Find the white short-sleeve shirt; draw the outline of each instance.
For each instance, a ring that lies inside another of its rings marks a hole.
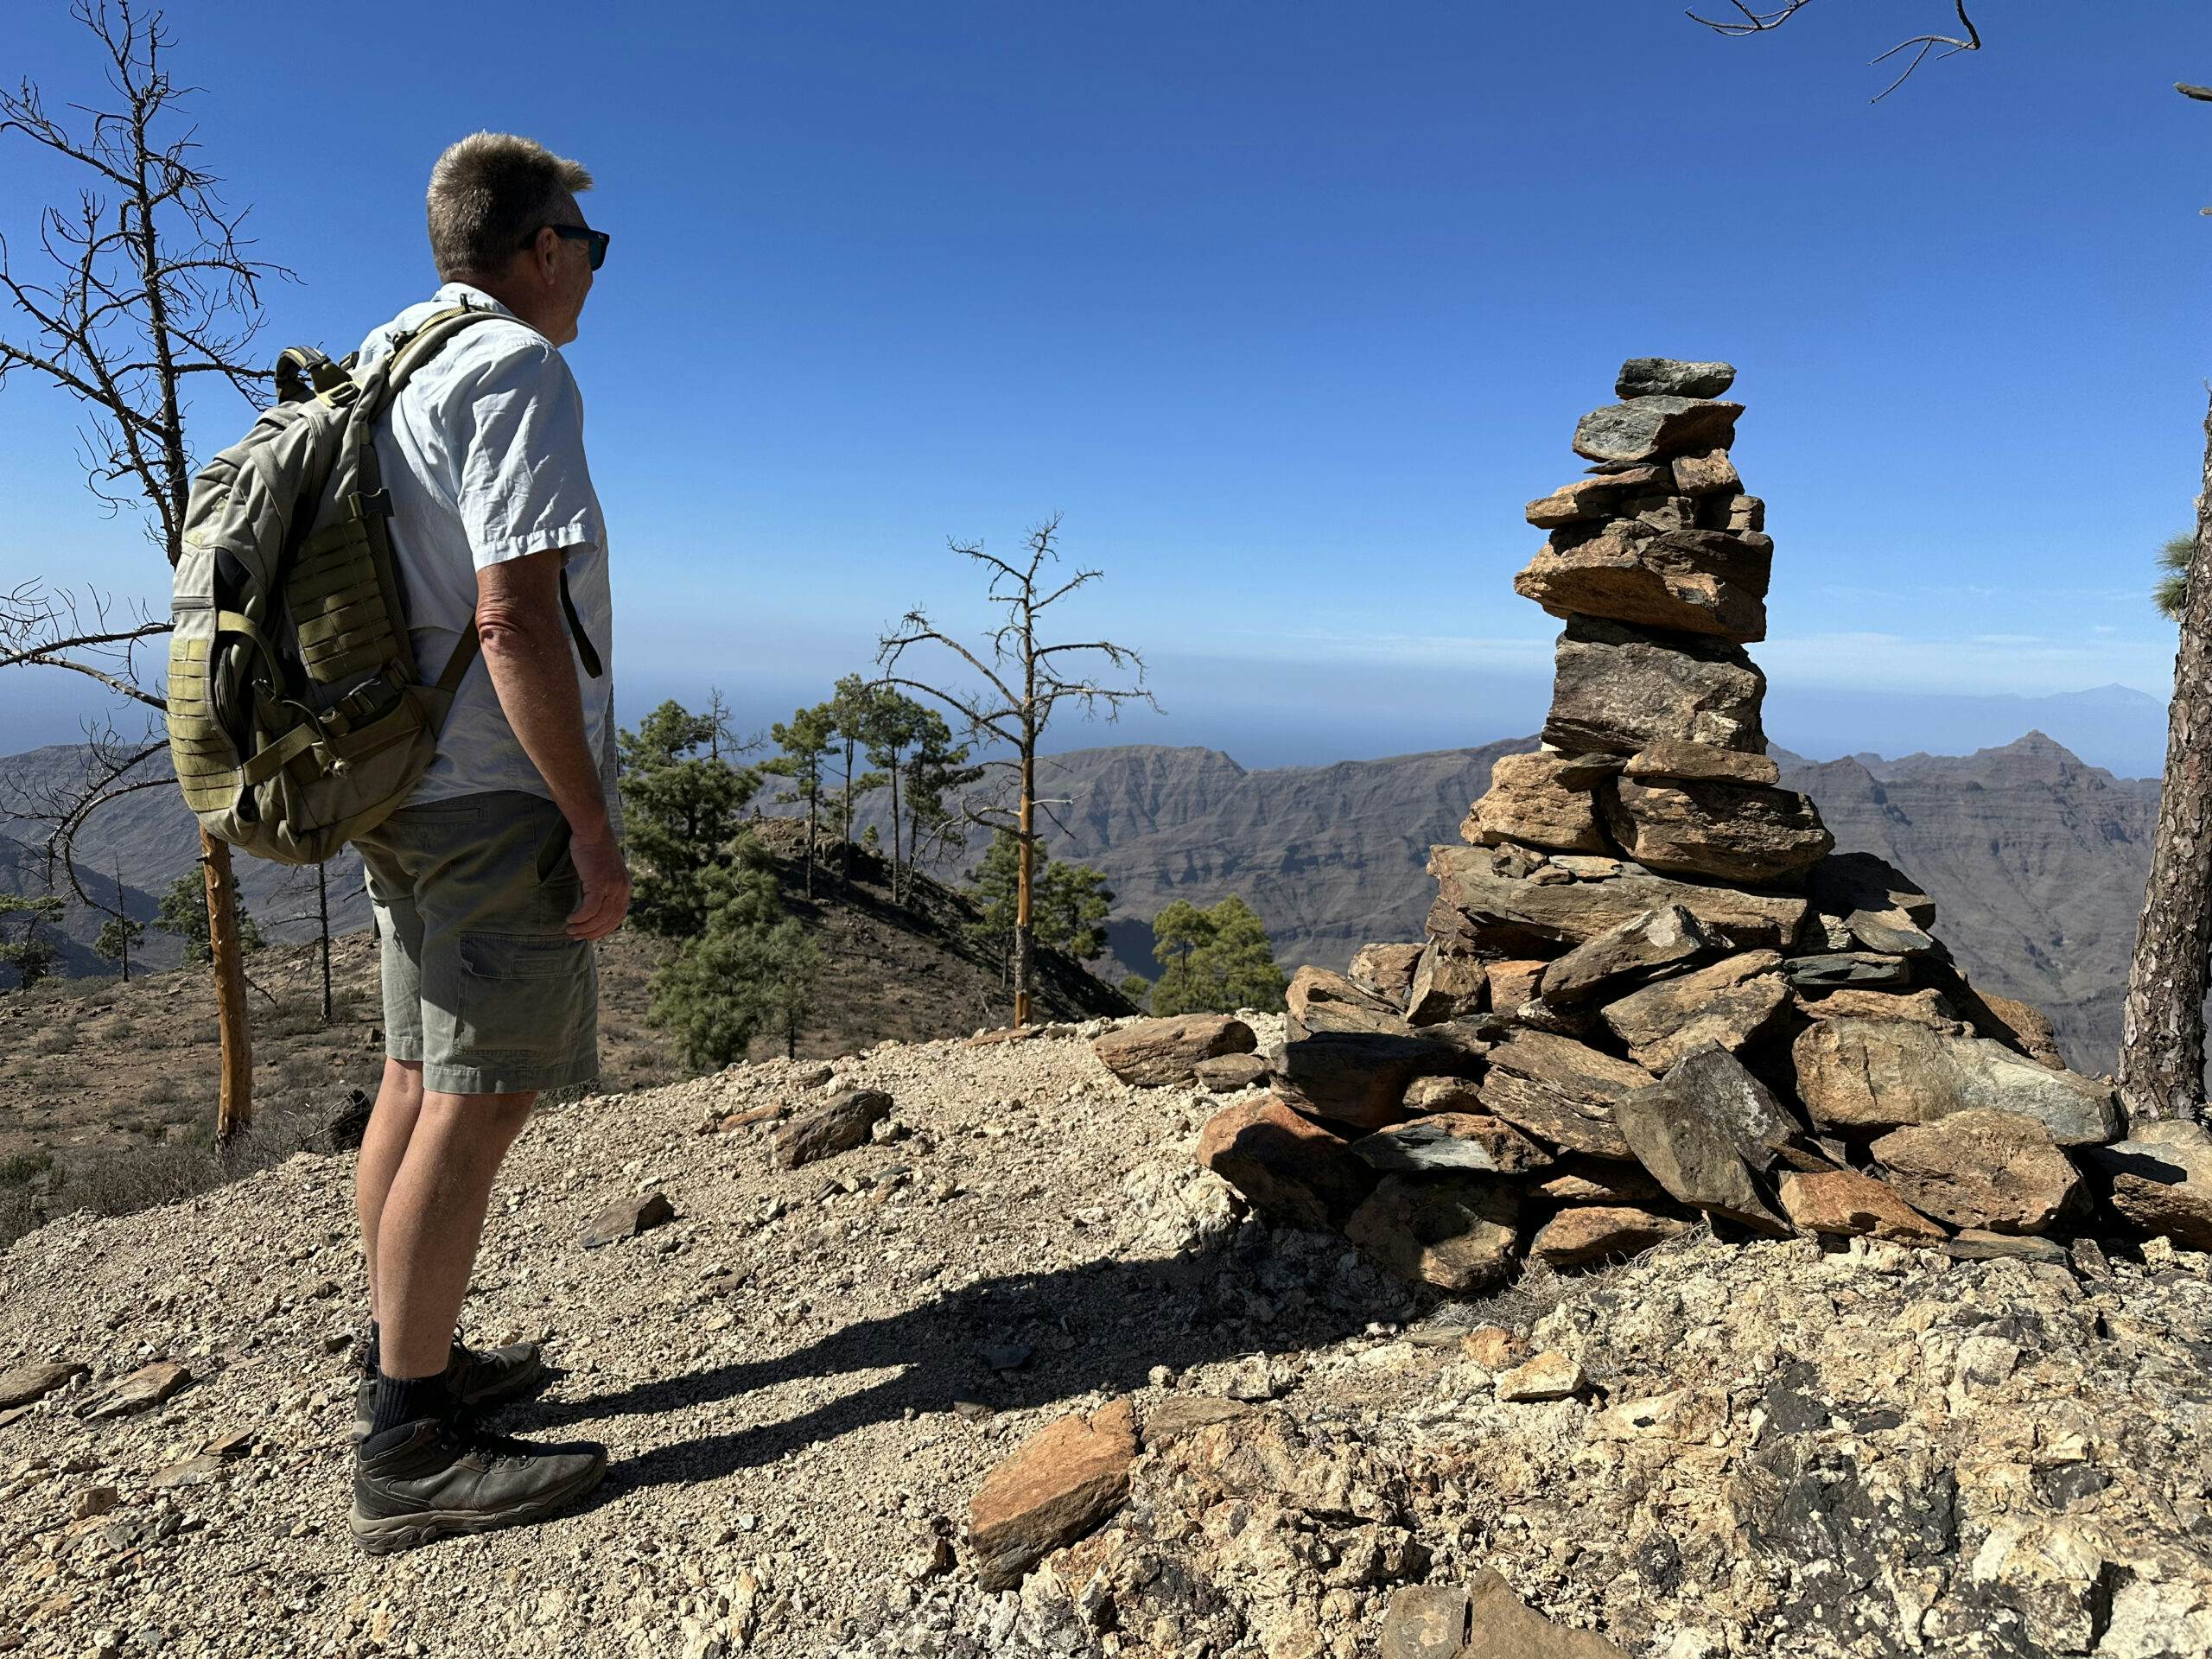
[[[561,548],[575,613],[602,662],[601,677],[589,677],[571,639],[589,745],[599,757],[610,814],[615,810],[611,594],[603,515],[586,465],[581,391],[556,347],[485,293],[465,283],[450,283],[371,335],[359,350],[363,365],[389,353],[393,340],[436,311],[463,302],[499,312],[499,320],[467,327],[415,373],[373,435],[392,510],[389,524],[419,671],[426,682],[435,681],[474,613],[479,569],[534,552]],[[466,674],[439,741],[437,756],[409,801],[413,804],[500,790],[551,794],[515,736],[480,658]]]

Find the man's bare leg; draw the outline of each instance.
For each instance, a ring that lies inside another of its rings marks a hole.
[[[356,1198],[367,1274],[371,1319],[379,1319],[378,1243],[380,1218],[393,1181],[399,1170],[423,1104],[423,1064],[387,1058],[379,1090],[357,1158]]]
[[[536,1093],[462,1096],[425,1090],[400,1162],[380,1206],[376,1229],[374,1281],[381,1334],[380,1371],[388,1378],[419,1379],[437,1376],[447,1369],[454,1331],[473,1270],[491,1190],[504,1156],[529,1120]]]

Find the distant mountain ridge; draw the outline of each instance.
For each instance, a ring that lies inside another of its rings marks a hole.
[[[1497,757],[1534,747],[1522,737],[1480,746],[1329,765],[1249,769],[1215,748],[1131,745],[1070,751],[1041,759],[1039,791],[1055,823],[1052,854],[1102,868],[1117,894],[1109,931],[1112,960],[1096,965],[1110,981],[1126,969],[1151,973],[1150,918],[1178,898],[1203,905],[1240,893],[1265,918],[1282,962],[1342,967],[1362,943],[1417,938],[1434,888],[1424,870],[1431,845],[1450,842]],[[1937,902],[1942,934],[1980,983],[2045,1009],[2072,1061],[2090,1072],[2109,1070],[2117,1054],[2122,995],[2158,811],[2157,782],[2115,778],[2039,732],[1964,756],[1862,754],[1822,763],[1777,749],[1784,785],[1813,795],[1843,849],[1876,851],[1920,880]],[[191,821],[174,792],[158,788],[125,798],[95,819],[85,849],[96,872],[121,868],[138,907],[194,862]],[[250,903],[274,938],[306,938],[314,904],[311,875],[244,859],[240,876]],[[366,925],[358,862],[351,855],[330,870],[334,931]],[[0,760],[0,775],[15,781],[65,779],[82,751],[57,747]],[[36,858],[0,842],[0,891],[35,887]],[[88,949],[99,917],[72,913],[72,972],[104,970]],[[43,835],[0,818],[0,836],[35,844]],[[174,960],[174,946],[149,933],[149,961]],[[858,823],[880,823],[874,800]]]

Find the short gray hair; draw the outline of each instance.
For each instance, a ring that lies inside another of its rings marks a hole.
[[[435,163],[428,191],[428,226],[434,261],[441,281],[491,276],[503,270],[526,238],[561,213],[563,198],[591,189],[593,177],[581,163],[556,156],[537,141],[514,135],[479,131],[449,146]]]

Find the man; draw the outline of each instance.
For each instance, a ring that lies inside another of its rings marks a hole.
[[[493,310],[417,371],[375,435],[411,635],[424,681],[434,680],[474,623],[482,654],[461,681],[433,765],[404,807],[359,841],[379,935],[389,1058],[359,1158],[357,1198],[368,1269],[372,1324],[356,1433],[352,1530],[372,1554],[542,1518],[588,1492],[605,1471],[603,1447],[543,1448],[485,1434],[478,1414],[542,1388],[544,1371],[532,1347],[471,1352],[455,1334],[495,1174],[541,1090],[587,1082],[597,1072],[594,941],[613,932],[626,914],[631,885],[613,824],[609,592],[605,527],[584,459],[581,395],[557,348],[573,340],[607,238],[587,226],[575,197],[592,185],[586,169],[523,137],[480,132],[450,147],[435,165],[427,197],[429,238],[442,289],[364,342],[365,363],[428,315],[459,304]]]

